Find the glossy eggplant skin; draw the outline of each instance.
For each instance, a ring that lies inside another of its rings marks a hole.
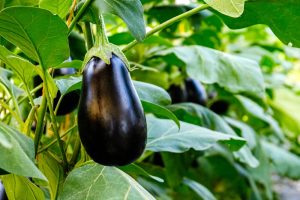
[[[190,102],[206,106],[208,97],[204,87],[203,86],[200,82],[194,79],[189,78],[184,81],[184,85],[183,86],[173,85],[170,87],[168,91],[171,97],[172,101],[172,103],[179,103],[186,102]]]
[[[189,78],[185,80],[185,84],[187,95],[187,102],[190,102],[198,104],[205,106],[207,103],[207,94],[204,87],[203,86],[200,82],[194,79]]]
[[[60,104],[60,106],[57,112],[58,117],[59,116],[62,116],[67,114],[70,113],[77,108],[79,102],[80,96],[80,91],[76,90],[65,95]],[[75,74],[76,72],[77,71],[73,68],[60,68],[54,70],[53,77],[57,77],[62,76]],[[34,88],[43,82],[39,76],[35,76],[34,79]],[[54,108],[55,108],[61,96],[60,92],[58,90],[58,93],[56,97],[54,98],[53,103]],[[40,90],[35,93],[36,97],[41,96],[42,94],[42,90]]]
[[[177,103],[186,102],[188,97],[187,92],[184,88],[178,85],[171,85],[169,89],[168,90],[169,93],[171,97],[172,101],[172,103]]]
[[[100,59],[96,57],[92,57],[84,69],[80,102],[78,112],[78,125],[81,141],[86,151],[94,161],[100,164],[108,166],[120,166],[129,164],[133,162],[142,155],[145,148],[147,136],[147,128],[146,121],[143,109],[129,75],[128,70],[120,58],[113,54],[109,65],[105,63]]]

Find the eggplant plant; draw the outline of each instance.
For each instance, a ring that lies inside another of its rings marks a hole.
[[[236,200],[293,199],[285,190],[278,190],[284,183],[295,184],[300,178],[300,149],[299,136],[300,132],[299,59],[300,36],[298,32],[300,3],[293,0],[277,1],[267,0],[263,1],[163,0],[66,0],[62,1],[38,0],[3,0],[0,4],[0,199],[74,200],[123,199],[137,200],[141,199]]]

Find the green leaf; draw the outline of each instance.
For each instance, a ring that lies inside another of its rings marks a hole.
[[[204,0],[209,6],[223,14],[232,17],[238,17],[243,13],[244,9],[244,5],[246,0],[232,0],[228,1],[212,0]]]
[[[179,153],[160,152],[162,153],[160,153],[163,163],[163,169],[165,178],[167,181],[168,186],[173,189],[174,189],[178,188],[182,183],[183,179],[187,172],[187,168],[190,164],[187,160],[185,154]]]
[[[113,167],[108,167],[102,166],[98,164],[88,164],[83,166],[72,171],[68,176],[65,183],[60,199],[67,200],[105,199],[126,199],[130,200],[141,199],[148,200],[155,198],[149,193],[132,178],[128,175],[122,171],[117,168]]]
[[[168,93],[163,89],[155,85],[143,82],[137,81],[133,81],[135,87],[137,91],[139,98],[142,100],[154,103],[154,104],[163,105],[167,105],[171,104],[171,99]]]
[[[68,29],[65,23],[57,16],[46,10],[32,7],[12,7],[4,9],[0,13],[0,35],[4,38],[20,48],[27,55],[34,60],[39,62],[44,68],[52,67],[58,65],[69,57],[68,36]]]
[[[26,60],[14,54],[8,50],[3,46],[0,46],[0,60],[1,60],[13,70],[16,74],[26,85],[30,85],[33,79],[31,78],[36,74],[35,70],[35,66],[33,64]]]
[[[211,84],[216,83],[223,87],[227,90],[233,93],[238,93],[242,92],[247,93],[253,96],[260,98],[264,96],[264,82],[262,73],[258,64],[252,60],[237,56],[225,53],[212,49],[204,47],[198,46],[182,46],[169,49],[158,53],[158,55],[166,55],[174,53],[178,58],[186,64],[186,70],[189,76],[190,77],[198,80],[207,84]]]
[[[62,68],[70,68],[81,69],[82,65],[82,61],[80,60],[71,60],[73,61],[64,62],[59,65],[54,67],[55,69]]]
[[[38,166],[40,170],[44,173],[47,178],[49,182],[49,186],[51,197],[51,199],[56,199],[59,192],[62,188],[64,177],[64,172],[62,166],[53,158],[46,152],[47,153],[43,153],[39,154],[37,159],[38,161]]]
[[[70,77],[64,77],[56,79],[55,78],[55,82],[58,88],[62,95],[64,95],[71,92],[75,90],[81,89],[82,81],[82,77],[72,76],[68,76]]]
[[[294,93],[294,92],[284,88],[281,88],[279,89],[274,90],[274,97],[271,102],[270,100],[271,105],[275,112],[274,116],[281,125],[284,131],[290,135],[294,137],[299,135],[300,131],[300,106],[299,101],[300,103],[300,96]]]
[[[9,175],[5,175],[1,177],[2,181],[4,182],[4,186],[8,197],[8,199],[24,199],[39,200],[43,200],[45,199],[43,191],[29,180],[27,178],[11,174]]]
[[[257,146],[254,150],[255,155],[259,161],[259,166],[255,168],[248,168],[249,174],[250,172],[250,177],[252,178],[264,186],[265,193],[267,198],[265,199],[273,199],[272,188],[272,182],[271,178],[272,174],[271,164],[261,143],[261,141],[257,140]]]
[[[18,6],[22,5],[23,6],[33,6],[38,4],[39,0],[4,0],[4,5],[5,5],[4,7]]]
[[[264,141],[263,143],[262,141],[262,146],[266,153],[267,157],[271,160],[274,165],[275,171],[281,175],[282,176],[288,176],[289,178],[298,179],[300,178],[300,170],[299,172],[300,166],[300,157],[284,149],[284,148],[268,142]]]
[[[194,149],[200,151],[205,150],[211,147],[218,142],[222,142],[230,146],[234,149],[238,149],[242,147],[245,143],[245,139],[235,136],[228,135],[218,132],[214,131],[198,126],[190,124],[184,122],[180,122],[181,126],[180,131],[178,128],[171,120],[161,119],[156,118],[152,116],[148,116],[147,119],[148,133],[147,150],[158,152],[168,152],[179,153],[187,151],[190,149]]]
[[[125,173],[136,176],[142,176],[150,178],[158,182],[163,183],[164,181],[164,180],[158,177],[154,176],[151,175],[142,168],[137,165],[136,166],[133,162],[132,164],[124,166],[119,166],[118,168],[125,172]]]
[[[256,133],[253,129],[253,128],[248,125],[247,124],[232,118],[226,117],[225,118],[226,122],[231,125],[231,126],[236,128],[240,130],[242,137],[246,139],[247,143],[250,148],[251,149],[255,148],[256,144]]]
[[[212,193],[205,187],[199,183],[195,181],[188,178],[184,178],[183,183],[189,187],[199,195],[199,197],[200,197],[204,200],[216,200],[216,199]]]
[[[101,13],[112,13],[120,17],[127,25],[129,29],[132,34],[138,41],[142,41],[145,37],[146,33],[145,27],[145,23],[143,17],[143,7],[140,1],[141,0],[95,0],[94,5],[98,8]]]
[[[6,69],[0,67],[0,83],[4,85],[10,93],[12,96],[13,94],[15,98],[16,98],[22,95],[24,91],[20,89],[20,88],[16,86],[10,81],[10,77],[11,77],[13,73],[10,71]]]
[[[254,117],[261,120],[266,123],[269,124],[272,129],[277,136],[282,140],[284,139],[284,135],[278,123],[270,114],[266,113],[262,107],[261,107],[255,102],[250,99],[243,96],[237,95],[237,99],[238,99],[242,106],[246,111],[247,112]]]
[[[246,1],[244,11],[242,15],[238,18],[231,18],[227,16],[221,15],[225,23],[232,29],[239,29],[257,24],[265,24],[269,26],[277,37],[284,43],[287,44],[291,43],[296,47],[300,47],[300,38],[298,26],[300,25],[299,18],[300,2],[293,0],[284,0],[286,1],[278,0],[257,0],[255,1]]]
[[[179,129],[180,127],[180,123],[176,116],[169,110],[166,108],[162,106],[146,101],[143,100],[141,101],[145,112],[150,113],[152,113],[162,117],[165,117],[174,121],[178,127]]]
[[[0,136],[1,140],[0,145],[0,168],[6,171],[17,175],[36,178],[43,180],[47,180],[43,174],[37,168],[34,163],[34,144],[32,140],[28,137],[11,128],[4,123],[0,122]]]
[[[179,104],[174,104],[168,107],[179,119],[191,123],[198,125],[204,126],[210,129],[227,134],[234,136],[238,136],[237,135],[234,131],[224,120],[224,119],[219,116],[208,109],[199,105],[191,103],[181,103]],[[252,167],[257,167],[259,163],[255,157],[253,155],[250,150],[247,146],[243,146],[239,151],[233,152],[234,156],[242,162],[247,164]]]
[[[40,0],[39,5],[40,8],[42,8],[46,9],[50,11],[54,14],[56,14],[61,17],[60,18],[64,19],[68,13],[72,4],[72,0]]]

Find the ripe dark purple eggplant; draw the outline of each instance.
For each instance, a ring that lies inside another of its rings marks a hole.
[[[205,89],[202,84],[194,79],[189,78],[184,81],[184,85],[182,86],[172,85],[169,89],[168,91],[171,97],[173,103],[190,102],[198,104],[205,106],[207,103],[207,94]]]
[[[207,102],[207,95],[205,89],[202,84],[194,79],[189,78],[185,80],[185,84],[188,98],[187,99],[188,102],[191,102],[199,104],[205,106]]]
[[[213,103],[210,107],[211,110],[218,114],[222,115],[226,114],[228,110],[230,105],[228,101],[224,100],[220,99],[222,100],[218,100]]]
[[[147,131],[146,121],[143,109],[131,80],[127,69],[122,60],[114,54],[110,60],[111,64],[107,64],[97,57],[92,57],[84,69],[81,94],[78,113],[78,125],[81,141],[86,151],[94,161],[100,164],[110,166],[120,166],[129,164],[133,162],[142,155],[146,145]]]
[[[57,115],[65,115],[69,113],[70,113],[77,108],[79,102],[80,96],[80,92],[79,90],[75,90],[71,92],[66,94],[63,98],[57,111]],[[57,77],[67,75],[71,75],[76,73],[76,70],[73,68],[61,68],[54,70],[54,72],[53,77]],[[59,91],[55,99],[54,100],[54,108],[55,108],[58,102],[61,95]]]
[[[62,100],[60,104],[59,108],[57,112],[57,115],[62,116],[72,112],[73,110],[77,108],[79,102],[80,96],[80,91],[76,90],[65,95]],[[57,77],[62,76],[75,74],[76,72],[77,71],[73,68],[60,68],[54,70],[53,77]],[[42,81],[40,77],[39,76],[35,76],[34,79],[34,85],[35,87],[42,83]],[[60,92],[59,91],[55,99],[54,97],[53,104],[54,108],[55,108],[61,96]],[[40,90],[35,93],[36,97],[41,96],[42,94],[42,90]]]
[[[169,93],[171,97],[172,101],[172,103],[177,103],[186,102],[187,100],[187,93],[185,88],[181,86],[177,85],[171,85],[169,89],[168,90]]]

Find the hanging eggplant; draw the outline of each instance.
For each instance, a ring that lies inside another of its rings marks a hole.
[[[110,166],[120,166],[129,164],[135,161],[143,152],[145,148],[147,135],[147,130],[146,121],[143,109],[132,82],[128,71],[124,63],[120,58],[113,54],[109,65],[97,57],[92,57],[84,69],[81,94],[78,113],[78,125],[80,137],[83,145],[86,151],[94,161],[100,164]]]

